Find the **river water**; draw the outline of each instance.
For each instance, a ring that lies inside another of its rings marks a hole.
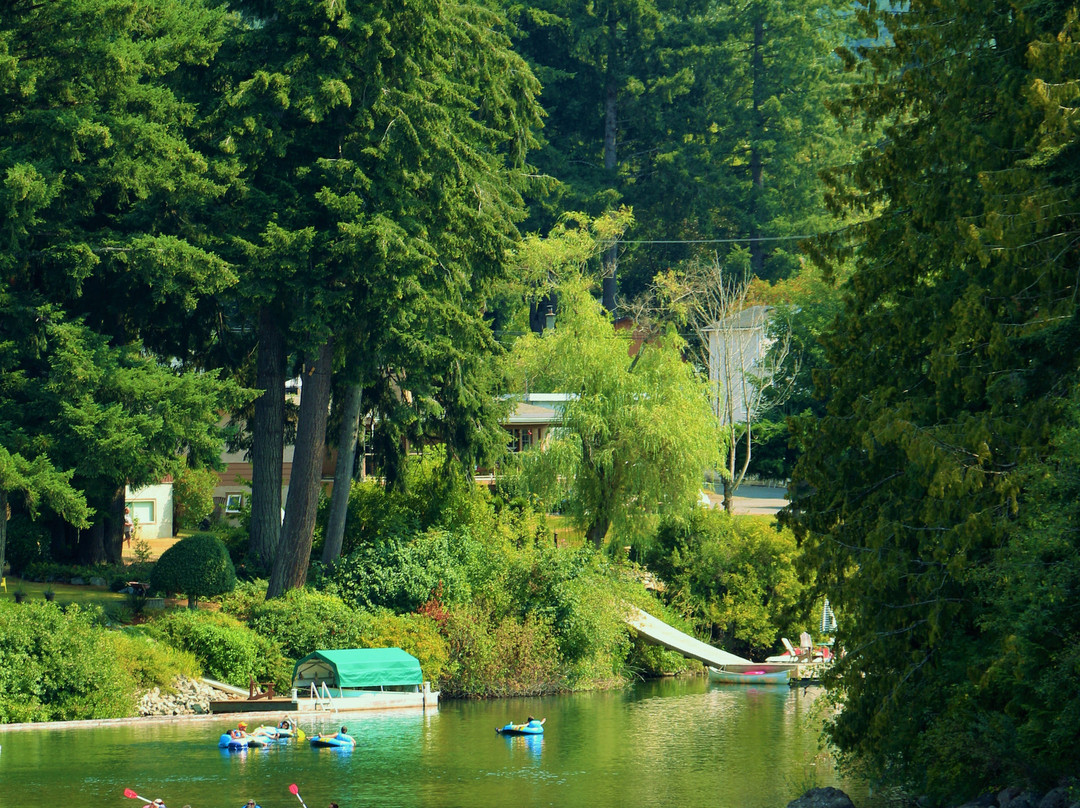
[[[294,741],[243,752],[224,752],[215,745],[220,734],[235,725],[235,719],[126,725],[91,729],[31,730],[0,733],[0,808],[58,805],[85,808],[141,808],[142,802],[123,798],[126,787],[149,799],[162,798],[169,808],[241,808],[250,797],[266,808],[325,808],[333,800],[343,808],[483,808],[501,806],[540,806],[604,808],[695,808],[781,808],[811,786],[841,786],[862,806],[864,789],[838,779],[831,761],[818,747],[824,702],[820,690],[769,686],[722,686],[695,679],[641,683],[625,691],[513,700],[445,702],[436,710],[363,713],[300,719],[304,732],[335,731],[344,722],[358,742],[354,750],[318,749]],[[547,718],[543,737],[503,738],[493,728],[531,715]],[[298,798],[289,792],[291,783],[298,785]]]

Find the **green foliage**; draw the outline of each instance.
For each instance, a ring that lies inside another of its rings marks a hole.
[[[123,630],[106,632],[105,640],[111,647],[115,656],[123,667],[126,677],[137,691],[147,690],[156,687],[168,690],[172,687],[175,677],[181,675],[195,679],[203,674],[197,658],[192,654],[155,639],[140,627],[130,627]]]
[[[816,379],[828,406],[824,418],[799,422],[796,437],[806,447],[793,475],[800,495],[790,515],[803,541],[804,559],[841,617],[840,641],[848,651],[835,670],[844,708],[831,718],[829,736],[844,755],[880,783],[899,785],[941,804],[957,804],[1008,782],[1026,781],[1040,790],[1076,768],[1074,744],[1052,745],[1053,727],[1075,721],[1075,711],[1040,673],[1066,681],[1070,651],[1054,651],[1077,640],[1052,588],[1071,581],[1059,527],[1069,532],[1074,492],[1041,484],[1056,474],[1051,441],[1065,439],[1077,416],[1069,402],[1075,390],[1080,328],[1076,302],[1078,141],[1074,115],[1077,34],[1075,5],[1054,2],[1018,9],[998,0],[979,0],[960,16],[941,4],[870,5],[855,13],[870,38],[887,29],[889,36],[844,56],[866,79],[835,107],[867,130],[882,127],[883,137],[857,161],[830,172],[835,204],[871,219],[817,248],[836,267],[851,259],[854,270],[844,289],[842,315],[823,337],[829,367]],[[1048,621],[1059,619],[1063,633],[1052,639]]]
[[[25,573],[34,566],[47,558],[50,544],[49,530],[44,525],[33,521],[24,515],[16,514],[8,521],[7,532],[6,561],[11,565],[12,574],[28,577]]]
[[[517,341],[511,358],[517,389],[571,394],[574,398],[564,404],[561,428],[541,451],[522,453],[529,489],[538,494],[549,508],[567,496],[567,508],[597,547],[603,546],[609,526],[613,524],[623,544],[642,539],[659,512],[680,512],[693,506],[706,469],[715,466],[720,439],[709,406],[706,386],[682,360],[678,335],[657,335],[631,356],[631,334],[616,330],[588,292],[580,277],[561,287],[559,326],[540,337],[529,335]]]
[[[558,649],[549,620],[538,615],[497,617],[478,603],[453,610],[445,628],[449,650],[449,661],[446,676],[439,684],[441,692],[448,697],[468,698],[542,694],[558,692],[565,688],[564,678],[559,661]]]
[[[811,625],[806,599],[813,581],[802,581],[796,568],[799,552],[791,530],[777,529],[770,519],[734,516],[718,510],[696,509],[688,519],[670,518],[662,523],[653,546],[647,554],[647,566],[665,582],[664,598],[674,610],[683,614],[714,643],[734,653],[756,659],[773,652],[781,636],[796,636]]]
[[[154,565],[150,582],[154,590],[164,592],[179,592],[188,596],[189,606],[193,608],[199,599],[223,594],[231,590],[236,584],[236,575],[232,562],[224,545],[213,533],[197,533],[182,539],[167,549]]]
[[[0,603],[0,723],[14,722],[111,718],[132,715],[135,705],[134,689],[104,630],[95,625],[95,614],[70,606],[63,611],[53,603],[35,601],[17,606],[6,601]]]
[[[287,692],[291,684],[291,664],[275,641],[264,637],[230,616],[201,610],[182,609],[165,613],[148,625],[153,634],[176,648],[191,654],[197,659],[206,676],[240,687],[247,687],[252,676],[258,681],[273,681],[278,692]]]
[[[463,549],[461,545],[470,541],[467,534],[454,535],[442,530],[432,529],[418,535],[411,540],[401,541],[391,537],[383,538],[375,545],[364,546],[337,561],[329,575],[330,589],[352,605],[370,609],[384,607],[401,612],[415,611],[441,583],[451,601],[467,596],[468,590],[455,555]]]
[[[229,592],[222,595],[217,599],[220,604],[222,612],[233,616],[245,623],[249,622],[254,611],[264,603],[268,583],[260,578],[248,581],[238,580],[237,585]]]
[[[176,531],[182,528],[194,528],[201,524],[203,520],[210,516],[214,509],[213,492],[218,482],[218,476],[212,468],[194,468],[184,465],[173,478],[174,522]]]
[[[385,610],[378,610],[371,616],[369,633],[365,637],[365,647],[398,647],[413,655],[419,660],[425,679],[434,682],[442,680],[449,665],[449,653],[448,642],[440,632],[440,626],[430,617],[417,614],[397,615]]]
[[[83,565],[62,564],[50,562],[39,562],[28,565],[24,572],[23,577],[27,580],[50,582],[67,582],[78,577],[88,582],[92,577],[101,577],[110,582],[110,588],[120,588],[115,586],[116,582],[122,578],[129,580],[137,579],[134,575],[127,577],[130,566],[97,564]]]
[[[371,634],[372,622],[370,614],[351,607],[334,595],[303,588],[290,591],[280,598],[272,599],[256,606],[251,610],[250,627],[261,635],[272,640],[281,647],[285,655],[296,660],[316,650],[367,647],[371,645],[364,639]]]

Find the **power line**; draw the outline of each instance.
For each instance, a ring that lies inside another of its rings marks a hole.
[[[801,240],[815,238],[823,234],[809,234],[811,235],[782,236],[741,237],[718,239],[680,239],[658,240],[641,240],[619,239],[617,243],[624,244],[706,244],[729,243],[754,243]]]

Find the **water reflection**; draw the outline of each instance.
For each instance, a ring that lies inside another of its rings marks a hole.
[[[593,808],[648,808],[675,803],[682,808],[776,808],[797,795],[792,790],[809,784],[840,785],[828,759],[819,756],[817,742],[822,717],[815,703],[818,690],[794,691],[784,687],[711,686],[703,680],[653,682],[617,692],[481,702],[445,702],[438,710],[302,717],[300,726],[308,736],[335,732],[346,722],[357,741],[355,749],[317,749],[294,740],[239,752],[218,749],[217,740],[235,719],[139,725],[82,730],[28,731],[0,734],[0,780],[3,806],[30,806],[43,800],[89,808],[122,806],[124,787],[178,806],[188,803],[198,808],[234,808],[252,797],[267,808],[297,804],[287,785],[297,783],[308,807],[317,808],[335,800],[344,808],[367,806],[418,808],[457,806],[589,806]],[[530,714],[547,718],[544,735],[508,737],[493,732],[510,717]],[[848,787],[859,805],[859,790]]]

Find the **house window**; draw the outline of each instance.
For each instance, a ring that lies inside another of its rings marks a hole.
[[[136,500],[127,502],[127,505],[131,511],[131,515],[136,524],[142,525],[153,524],[156,522],[155,513],[156,509],[154,500]]]
[[[225,511],[226,513],[233,514],[240,513],[242,506],[242,494],[229,494],[226,496]]]
[[[510,436],[509,447],[511,452],[520,452],[530,448],[533,444],[533,430],[530,428],[515,428],[508,429]]]

